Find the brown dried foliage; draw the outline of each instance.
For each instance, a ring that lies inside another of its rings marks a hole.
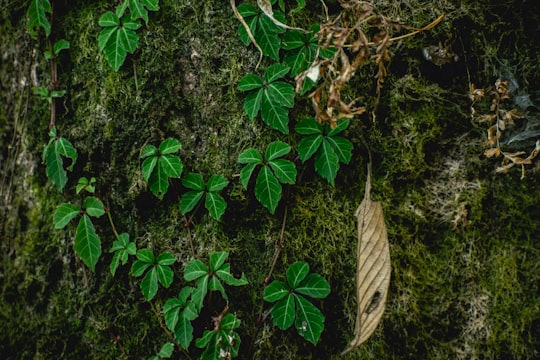
[[[487,91],[491,99],[490,113],[477,115],[474,105],[485,97],[486,90],[478,89],[471,83],[468,97],[472,100],[471,112],[475,120],[480,124],[485,123],[490,125],[487,131],[487,139],[485,144],[488,148],[484,152],[485,157],[503,157],[501,164],[496,168],[496,172],[503,173],[507,172],[516,165],[521,165],[522,174],[521,178],[525,178],[525,165],[532,164],[533,159],[537,156],[540,151],[540,139],[536,141],[535,148],[526,156],[527,152],[523,151],[509,152],[503,151],[501,147],[500,140],[504,130],[510,125],[514,124],[514,119],[524,118],[522,114],[518,113],[516,109],[506,110],[501,106],[502,102],[510,98],[508,90],[508,81],[503,81],[497,78],[494,88]]]
[[[308,70],[296,76],[296,91],[299,92],[306,77],[313,79],[322,78],[320,85],[309,95],[313,105],[316,119],[321,123],[327,122],[334,128],[339,119],[350,118],[365,112],[366,108],[357,104],[358,99],[344,100],[342,96],[342,92],[346,84],[353,78],[359,67],[372,62],[377,66],[376,81],[376,100],[372,114],[374,115],[379,99],[384,80],[387,74],[387,68],[392,56],[390,46],[393,42],[432,28],[442,20],[442,15],[426,27],[422,28],[415,28],[377,13],[375,7],[367,2],[355,0],[339,0],[343,10],[333,19],[327,18],[317,34],[320,49],[335,49],[334,57],[327,59],[317,57]],[[393,37],[398,31],[409,30],[407,34]]]

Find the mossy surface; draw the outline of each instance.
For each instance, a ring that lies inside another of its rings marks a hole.
[[[31,94],[31,87],[50,82],[48,63],[43,58],[44,38],[34,41],[27,35],[25,13],[30,1],[9,3],[0,7],[0,100],[6,111],[0,113],[0,221],[0,325],[0,354],[7,359],[79,358],[84,359],[149,358],[169,339],[156,315],[167,298],[175,296],[183,285],[182,268],[194,255],[205,260],[211,251],[229,251],[233,274],[245,273],[250,283],[245,287],[228,288],[230,310],[242,319],[240,359],[336,359],[353,336],[355,316],[356,221],[353,215],[363,196],[368,158],[362,137],[373,152],[373,197],[383,203],[392,256],[392,278],[384,318],[373,336],[345,359],[532,359],[540,356],[539,261],[540,197],[538,164],[529,165],[522,181],[517,166],[507,174],[494,173],[498,160],[484,158],[485,127],[470,121],[469,82],[485,88],[509,71],[535,104],[540,102],[538,45],[533,35],[538,32],[540,11],[535,1],[435,1],[431,7],[419,2],[374,2],[380,12],[416,27],[425,26],[444,11],[446,20],[432,30],[404,40],[394,48],[374,122],[365,115],[354,118],[345,134],[355,145],[351,164],[342,165],[333,188],[315,173],[312,160],[298,165],[298,184],[284,188],[284,198],[272,216],[257,202],[251,188],[246,192],[238,182],[237,155],[249,146],[264,150],[270,141],[283,140],[296,147],[298,138],[271,130],[259,120],[249,121],[242,108],[244,94],[236,90],[239,79],[256,68],[258,52],[242,45],[236,33],[238,24],[227,1],[160,1],[161,8],[140,31],[140,47],[116,73],[97,49],[98,16],[113,7],[109,1],[54,1],[53,37],[68,39],[72,47],[59,58],[59,82],[68,92],[59,104],[57,118],[59,132],[77,147],[80,157],[62,194],[48,183],[41,157],[49,120],[49,106]],[[175,281],[169,290],[161,288],[154,303],[144,301],[139,288],[140,279],[132,276],[127,265],[119,268],[114,278],[108,273],[111,256],[107,251],[115,238],[105,216],[94,222],[105,250],[93,274],[74,254],[72,244],[73,228],[54,230],[51,214],[61,202],[81,203],[73,188],[79,176],[97,177],[97,196],[104,200],[119,232],[128,232],[138,247],[171,252],[176,256]],[[294,329],[279,331],[269,320],[258,325],[263,287],[280,235],[286,208],[284,243],[273,276],[281,280],[288,265],[300,259],[329,281],[332,291],[327,299],[315,301],[326,317],[324,331],[317,347],[303,340]],[[185,189],[174,179],[163,202],[152,196],[141,175],[139,153],[146,144],[156,144],[169,136],[181,141],[184,171],[225,175],[231,182],[223,194],[229,206],[219,223],[200,209],[188,231],[177,201]],[[375,101],[372,65],[362,67],[343,95],[371,106]],[[458,62],[439,67],[421,58],[423,47],[446,42],[460,57]],[[225,305],[215,293],[196,324],[195,336],[200,336]],[[290,19],[290,24],[306,27],[325,18],[318,4]],[[291,112],[291,121],[313,114],[305,97]],[[339,11],[338,1],[326,1],[331,15]],[[192,345],[191,358],[198,358],[201,352]],[[179,350],[174,358],[188,358]]]

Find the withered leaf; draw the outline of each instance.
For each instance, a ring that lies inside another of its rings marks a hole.
[[[380,202],[371,200],[370,194],[371,186],[370,182],[371,172],[369,165],[364,198],[355,213],[358,223],[357,269],[356,276],[357,304],[357,313],[354,337],[348,348],[343,351],[342,356],[367,340],[375,330],[383,315],[390,281],[391,265],[388,239],[382,207]]]

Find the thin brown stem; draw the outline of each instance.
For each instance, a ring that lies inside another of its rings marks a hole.
[[[174,335],[167,327],[160,312],[157,308],[157,305],[154,303],[150,303],[150,305],[160,325],[160,326],[168,336],[178,349],[180,349],[188,359],[192,359],[186,349],[185,349],[179,344]]]

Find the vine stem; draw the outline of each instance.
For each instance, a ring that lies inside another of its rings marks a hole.
[[[269,272],[264,281],[263,286],[263,292],[270,282],[276,264],[282,249],[284,248],[284,239],[285,233],[286,223],[288,212],[288,205],[285,205],[284,211],[280,233],[279,241],[276,245],[273,257],[271,263]],[[256,337],[262,325],[266,319],[267,315],[263,316],[264,304],[264,299],[263,299],[260,306],[259,311],[257,318],[257,324],[255,332],[251,342],[248,354],[252,354],[252,352]],[[289,185],[287,188],[287,199],[288,197],[290,187]]]
[[[154,303],[150,303],[150,305],[155,315],[159,322],[160,326],[170,338],[177,348],[179,348],[184,354],[187,358],[191,360],[192,359],[187,350],[182,347],[178,342],[175,337],[173,333],[169,330],[164,322],[159,310],[157,309],[157,305]]]
[[[108,218],[110,224],[113,232],[117,240],[119,239],[119,235],[114,224],[110,210],[110,204],[107,204],[107,207],[105,208]]]
[[[189,243],[191,251],[193,257],[195,257],[195,251],[192,239],[192,235],[190,227],[192,223],[192,221],[195,215],[201,206],[203,201],[199,201],[199,202],[192,213],[190,217],[188,219],[184,214],[184,226],[187,228],[188,234]]]
[[[50,91],[56,91],[58,86],[57,73],[57,66],[56,61],[54,55],[50,59],[51,63],[51,76]],[[51,129],[55,126],[56,120],[56,99],[57,98],[53,97],[51,103],[51,109],[50,118],[49,129]],[[48,42],[49,51],[54,54],[52,42],[49,37]]]

